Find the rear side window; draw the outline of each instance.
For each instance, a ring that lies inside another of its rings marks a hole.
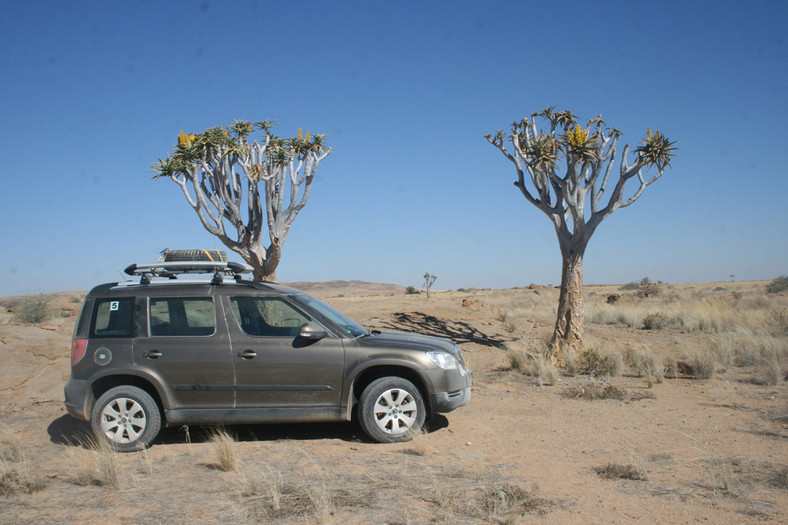
[[[234,314],[242,330],[248,335],[270,337],[295,337],[299,335],[301,325],[310,320],[294,307],[279,298],[265,297],[232,297],[231,301]]]
[[[134,298],[124,298],[120,299],[97,299],[95,303],[92,316],[93,320],[91,331],[91,337],[132,337],[133,325]]]
[[[150,320],[150,331],[152,336],[208,336],[214,334],[216,322],[212,298],[180,298],[151,298],[149,310]]]

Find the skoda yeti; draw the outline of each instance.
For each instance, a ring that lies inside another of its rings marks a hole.
[[[65,387],[65,407],[72,416],[89,422],[97,438],[106,439],[117,451],[134,451],[151,444],[162,426],[343,421],[349,421],[355,410],[364,433],[377,442],[408,441],[432,414],[449,412],[470,402],[471,373],[461,357],[459,347],[449,340],[423,335],[369,331],[332,308],[301,291],[279,284],[241,279],[248,266],[221,261],[181,261],[129,266],[125,272],[140,279],[97,286],[87,294],[77,323],[71,349],[71,376]],[[189,273],[206,274],[207,279],[188,278]]]

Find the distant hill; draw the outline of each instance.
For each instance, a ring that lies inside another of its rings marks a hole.
[[[357,296],[401,294],[405,294],[405,287],[400,285],[377,283],[373,283],[356,280],[348,281],[338,280],[317,282],[303,281],[286,283],[282,283],[302,290],[310,294],[318,296],[327,297],[342,295],[347,296]]]

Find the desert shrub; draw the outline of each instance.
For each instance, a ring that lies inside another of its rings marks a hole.
[[[25,324],[38,324],[47,320],[51,315],[50,298],[42,293],[36,296],[25,296],[15,313],[15,317],[18,322]]]
[[[625,284],[620,287],[619,289],[623,291],[633,291],[638,289],[639,287],[639,283],[633,281]]]
[[[660,330],[666,328],[669,320],[667,315],[661,312],[657,312],[646,315],[643,320],[643,328],[646,330]]]
[[[766,289],[767,293],[777,293],[782,292],[788,289],[788,276],[779,276],[774,279],[768,284]]]
[[[407,286],[405,292],[408,295],[418,294],[421,292],[412,286]]]
[[[623,359],[620,353],[616,352],[604,351],[593,347],[585,350],[580,354],[576,360],[567,359],[567,367],[572,375],[612,376],[616,376],[620,374],[623,363]]]

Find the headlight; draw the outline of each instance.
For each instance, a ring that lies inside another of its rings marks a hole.
[[[434,352],[426,352],[427,357],[439,367],[443,369],[453,369],[457,367],[457,361],[455,357],[445,352],[436,351]]]

